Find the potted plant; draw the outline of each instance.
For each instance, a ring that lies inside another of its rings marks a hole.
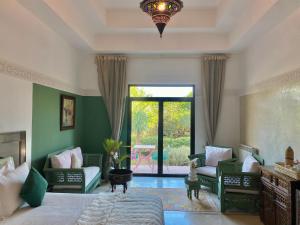
[[[126,146],[122,146],[122,142],[117,140],[111,139],[106,139],[103,144],[103,146],[107,154],[107,163],[106,178],[110,180],[112,188],[112,193],[116,187],[116,185],[123,185],[123,192],[125,193],[127,189],[127,182],[131,180],[132,176],[132,171],[130,170],[124,169],[120,169],[120,166],[122,162],[123,161],[129,157],[129,155],[125,154],[121,156],[120,155],[120,148],[123,147],[128,147]],[[112,165],[114,169],[111,170],[110,166]]]
[[[108,165],[109,167],[112,165],[114,169],[119,169],[122,162],[123,161],[129,157],[127,154],[120,156],[120,148],[123,147],[127,147],[122,145],[124,144],[120,141],[112,139],[105,139],[103,146],[107,154],[108,158]]]

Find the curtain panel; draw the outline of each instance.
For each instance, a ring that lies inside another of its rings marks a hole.
[[[219,117],[221,109],[223,94],[227,56],[219,54],[217,55],[205,55],[201,57],[201,83],[203,99],[204,114],[205,120],[207,137],[207,141],[209,145],[213,145],[215,141],[215,138],[217,130]]]
[[[112,130],[112,139],[119,140],[123,122],[125,109],[125,101],[127,86],[127,76],[126,72],[127,66],[127,58],[123,56],[96,56],[96,60],[98,76],[98,81],[99,89],[104,101],[108,114],[110,123]]]

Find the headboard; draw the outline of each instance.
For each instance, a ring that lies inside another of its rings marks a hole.
[[[20,132],[0,133],[0,158],[9,157],[7,156],[12,156],[14,160],[15,166],[19,166],[20,165],[26,161],[26,131],[20,131]]]

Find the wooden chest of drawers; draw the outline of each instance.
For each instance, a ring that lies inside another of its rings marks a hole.
[[[261,196],[261,208],[260,215],[262,222],[266,225],[296,225],[296,189],[300,189],[300,182],[283,174],[276,172],[273,167],[262,167],[262,175],[261,179],[262,183]]]

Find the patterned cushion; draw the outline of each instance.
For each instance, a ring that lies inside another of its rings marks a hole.
[[[197,172],[197,174],[204,175],[212,177],[216,177],[216,167],[208,166],[203,166],[205,167],[200,167],[196,168]]]
[[[206,160],[205,165],[208,166],[212,166],[216,167],[218,166],[218,162],[221,161],[229,159],[233,158],[232,157],[232,149],[230,148],[224,148],[212,146],[206,146],[205,148],[206,156]]]

